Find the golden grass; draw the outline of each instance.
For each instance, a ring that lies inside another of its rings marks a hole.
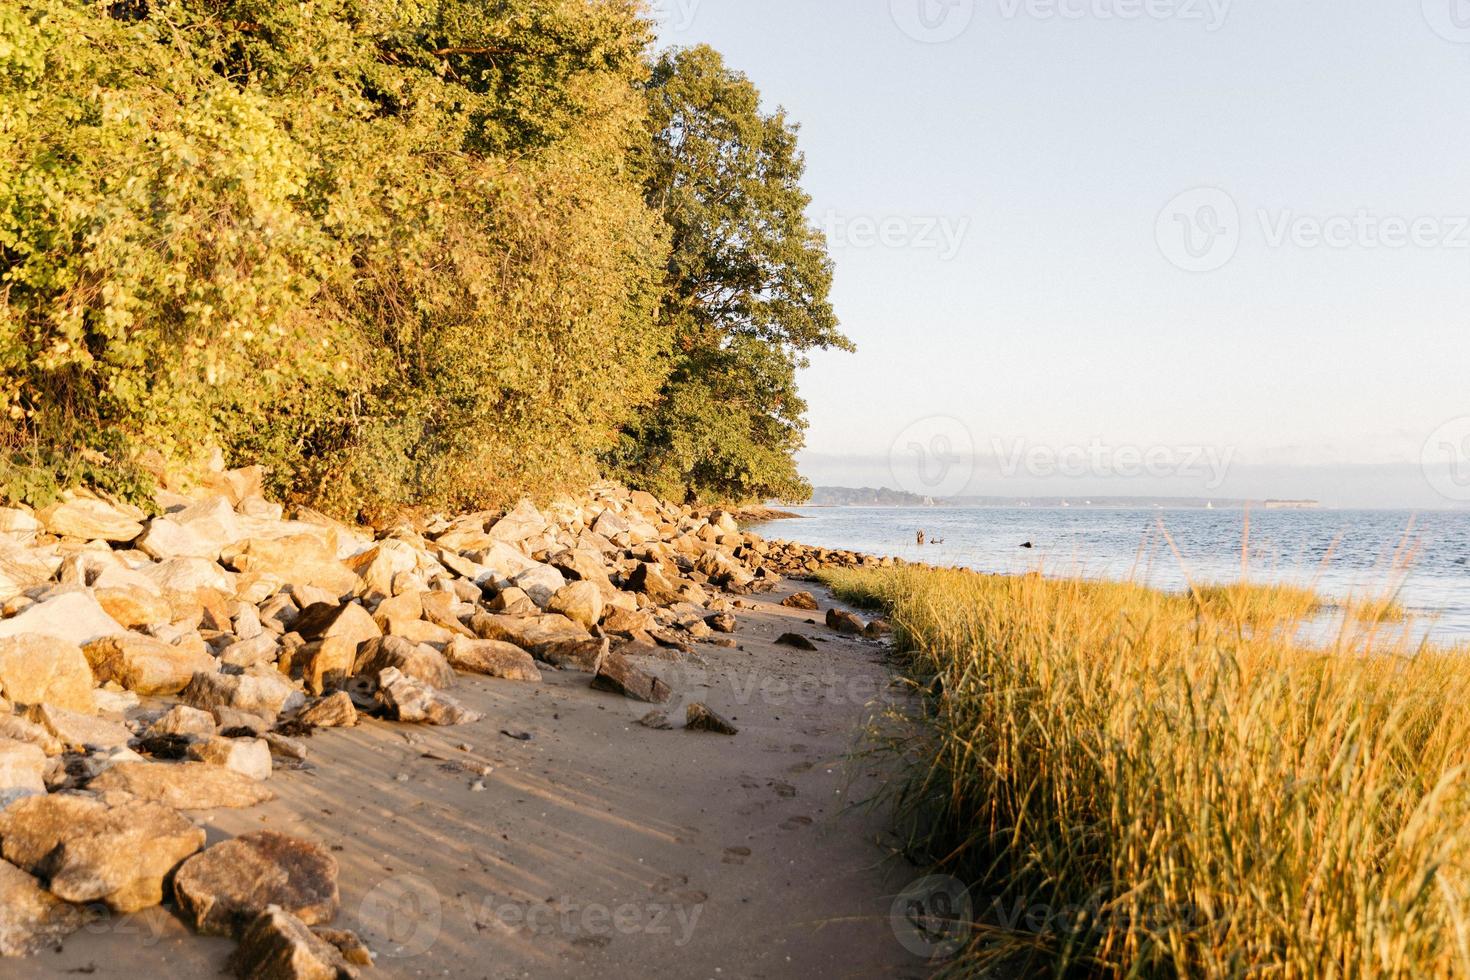
[[[925,709],[924,735],[906,744],[913,776],[894,792],[914,855],[971,884],[976,932],[948,971],[966,976],[1003,963],[1006,973],[1130,977],[1405,977],[1470,975],[1470,710],[1470,678],[1462,651],[1412,649],[1345,628],[1326,648],[1305,648],[1291,638],[1308,599],[1300,590],[1245,590],[1171,595],[1132,584],[989,576],[963,571],[900,569],[833,573],[827,579],[841,596],[885,603]]]

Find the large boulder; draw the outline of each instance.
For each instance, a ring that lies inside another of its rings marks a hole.
[[[23,634],[39,634],[59,638],[81,647],[99,638],[124,633],[124,627],[106,613],[90,592],[79,588],[56,592],[8,619],[0,620],[0,638],[19,636]]]
[[[602,592],[594,582],[584,580],[570,583],[557,590],[551,597],[546,607],[548,612],[562,614],[586,629],[590,630],[602,619],[604,604]]]
[[[516,544],[546,532],[548,521],[529,500],[523,500],[490,527],[488,533],[492,539],[509,544]]]
[[[163,880],[178,864],[205,844],[205,832],[169,807],[139,799],[104,799],[78,794],[60,793],[23,799],[0,811],[0,850],[7,861],[47,881],[51,892],[66,901],[80,903],[100,901],[116,912],[125,913],[156,905],[163,899]]]
[[[122,626],[129,628],[141,628],[166,624],[172,621],[172,606],[148,584],[149,588],[126,584],[110,586],[94,586],[93,593],[100,607]]]
[[[464,707],[456,699],[417,679],[407,676],[393,666],[378,673],[378,698],[393,719],[404,722],[415,722],[441,726],[465,724],[480,720],[481,715]]]
[[[179,695],[181,701],[193,707],[212,712],[222,708],[271,718],[304,703],[304,696],[285,678],[277,672],[266,670],[259,673],[230,675],[197,672]]]
[[[336,549],[326,534],[311,532],[290,534],[277,537],[252,537],[232,543],[221,552],[221,561],[239,572],[269,577],[279,582],[319,587],[336,597],[353,592],[359,581],[358,576],[337,558]]]
[[[46,583],[55,572],[60,563],[60,559],[29,548],[19,546],[0,533],[0,603],[10,599],[36,586]]]
[[[292,630],[308,641],[334,637],[339,637],[355,645],[380,636],[382,631],[364,607],[354,602],[339,603],[315,603],[302,610],[292,625]]]
[[[337,860],[321,845],[264,829],[222,842],[187,859],[175,874],[174,892],[181,915],[202,935],[240,936],[255,918],[271,906],[282,907],[307,925],[328,923],[336,916],[339,905]]]
[[[248,807],[274,798],[274,794],[257,780],[226,767],[196,761],[172,763],[138,762],[120,762],[111,766],[91,781],[88,788],[98,791],[121,790],[138,798],[181,810]]]
[[[414,643],[401,637],[389,636],[370,640],[359,647],[352,673],[376,676],[386,669],[395,668],[404,675],[437,688],[448,688],[456,682],[454,672],[442,653],[426,645]]]
[[[658,604],[668,604],[679,601],[681,597],[677,586],[659,564],[648,562],[640,562],[628,577],[628,588],[632,591],[644,593],[652,601]]]
[[[47,754],[38,745],[6,738],[0,738],[0,810],[23,797],[46,794],[44,778],[47,764]]]
[[[81,648],[74,643],[51,635],[25,633],[0,638],[0,694],[12,703],[27,705],[45,702],[75,711],[89,714],[95,711],[93,673]]]
[[[86,660],[97,680],[102,683],[113,682],[128,690],[144,696],[176,694],[186,686],[196,672],[210,673],[218,668],[213,658],[203,652],[167,643],[138,633],[124,633],[94,641],[83,648]]]
[[[354,980],[359,974],[336,946],[315,933],[289,912],[274,906],[262,912],[243,931],[237,948],[230,958],[229,966],[241,980]]]
[[[356,725],[358,720],[357,712],[350,695],[344,691],[339,691],[318,700],[301,710],[296,716],[295,720],[304,725],[315,727],[351,727]]]
[[[49,533],[65,537],[122,542],[132,541],[142,533],[141,512],[134,508],[120,506],[92,497],[74,496],[37,511],[36,517]]]
[[[494,640],[472,639],[456,636],[445,647],[445,658],[455,669],[501,679],[532,682],[541,681],[541,675],[531,655],[511,643]]]
[[[0,957],[25,957],[59,945],[64,938],[82,925],[83,917],[81,910],[59,899],[42,887],[37,879],[8,862],[0,861]]]
[[[41,703],[29,705],[24,719],[43,729],[69,750],[80,752],[111,749],[126,746],[133,736],[130,730],[120,723],[92,715],[68,710],[55,705]]]
[[[174,593],[193,595],[205,588],[226,594],[234,593],[234,580],[231,574],[209,559],[193,557],[177,557],[144,566],[138,571],[151,581],[157,590],[165,594]]]
[[[226,768],[257,781],[269,779],[273,771],[272,757],[269,745],[263,738],[232,738],[215,735],[210,735],[193,741],[188,745],[187,756],[191,760]]]
[[[620,654],[609,652],[602,658],[592,683],[593,688],[617,693],[629,698],[650,703],[665,703],[672,697],[672,690],[660,679],[640,669]]]

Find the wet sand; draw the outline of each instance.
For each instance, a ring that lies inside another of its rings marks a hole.
[[[819,588],[786,582],[777,592],[747,600],[757,608],[737,610],[739,650],[700,644],[688,662],[644,661],[676,689],[667,714],[682,725],[684,699],[700,698],[741,726],[736,736],[648,728],[637,722],[652,707],[589,689],[587,675],[546,671],[542,685],[521,684],[463,675],[452,693],[486,718],[450,729],[366,721],[356,729],[322,730],[310,739],[310,770],[277,771],[270,782],[279,799],[248,810],[195,813],[214,841],[251,829],[272,828],[332,845],[341,864],[342,911],[334,924],[359,931],[378,957],[367,977],[923,977],[926,962],[902,948],[889,922],[892,898],[920,873],[889,853],[887,813],[861,804],[887,775],[876,761],[849,757],[878,703],[895,698],[881,643],[841,637],[821,625],[821,614],[779,607],[781,597],[806,587],[827,607],[831,599]],[[164,907],[97,923],[68,939],[63,951],[4,963],[4,976],[206,977],[221,971],[234,943],[195,936]],[[774,645],[789,630],[817,640],[816,653]]]

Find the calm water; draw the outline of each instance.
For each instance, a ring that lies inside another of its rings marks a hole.
[[[1240,579],[1247,515],[1237,510],[1050,508],[854,508],[794,508],[804,519],[775,522],[756,529],[765,536],[1000,573],[1017,573],[1039,569],[1048,574],[1123,579],[1132,577],[1163,588],[1182,589],[1187,581],[1224,582]],[[1248,575],[1254,581],[1280,581],[1309,586],[1334,599],[1393,591],[1419,621],[1419,629],[1442,641],[1470,641],[1470,512],[1260,510],[1249,513]],[[943,543],[917,547],[914,533],[920,529]]]

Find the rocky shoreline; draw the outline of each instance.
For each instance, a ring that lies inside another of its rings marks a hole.
[[[217,472],[208,485],[187,496],[160,494],[160,516],[82,493],[40,510],[0,508],[0,936],[0,955],[25,955],[56,946],[93,916],[125,914],[168,901],[197,932],[237,940],[232,966],[240,976],[354,976],[373,961],[364,943],[332,925],[339,903],[336,857],[313,841],[266,830],[210,845],[188,811],[254,807],[271,799],[275,771],[308,766],[313,733],[356,725],[363,715],[399,723],[452,727],[481,717],[449,692],[460,674],[476,674],[517,689],[536,686],[545,670],[584,674],[587,688],[619,694],[637,704],[645,726],[734,735],[739,726],[702,701],[689,701],[677,718],[665,712],[675,693],[649,666],[734,647],[735,609],[789,577],[806,578],[825,567],[876,567],[891,560],[764,539],[740,529],[732,513],[677,507],[608,483],[540,510],[526,501],[507,512],[438,517],[373,533],[304,509],[286,520],[280,506],[263,499],[259,468]],[[831,609],[826,623],[837,634],[879,636],[883,627]]]

